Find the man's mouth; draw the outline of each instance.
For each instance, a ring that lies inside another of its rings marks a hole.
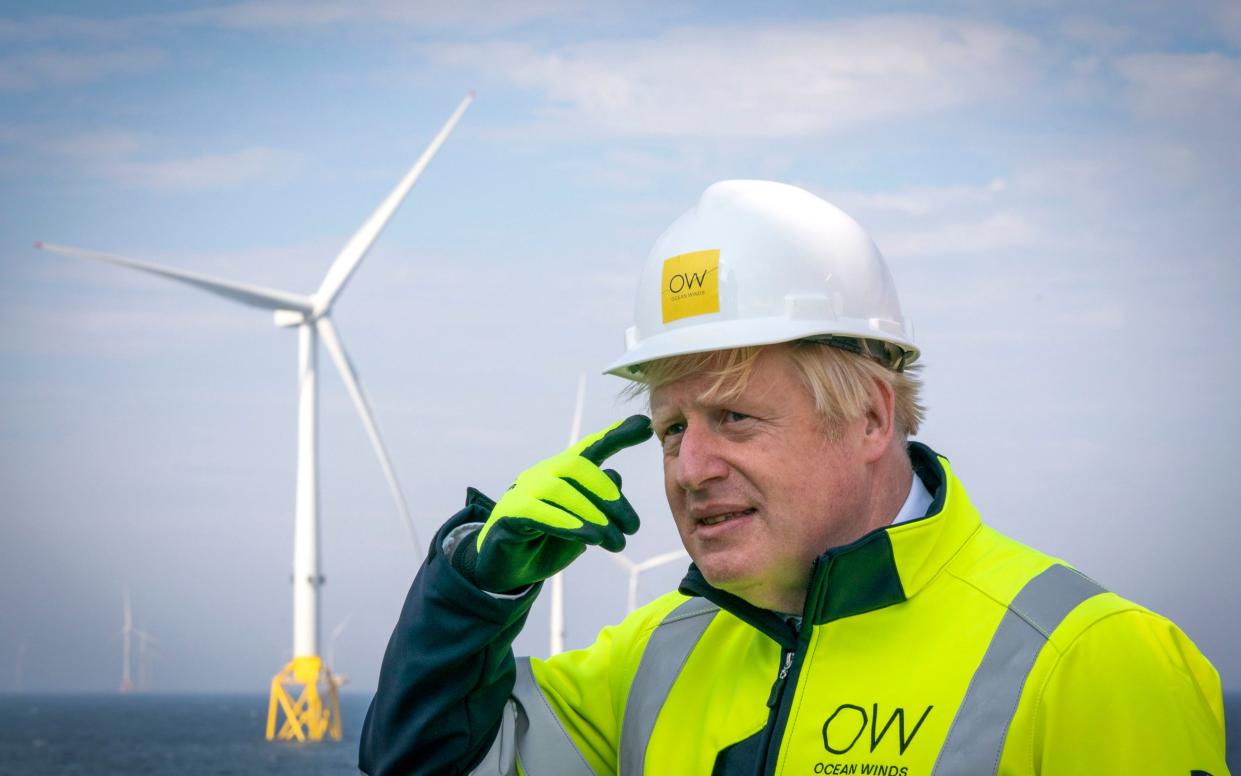
[[[749,508],[748,509],[724,513],[701,518],[700,522],[705,525],[712,526],[717,525],[734,518],[746,516],[755,513],[757,509]]]

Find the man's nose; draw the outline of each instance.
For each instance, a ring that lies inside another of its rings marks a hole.
[[[700,490],[712,481],[725,478],[728,473],[728,465],[721,456],[720,445],[722,441],[712,430],[701,423],[690,423],[683,433],[676,460],[676,481],[679,487],[688,492],[692,492]]]

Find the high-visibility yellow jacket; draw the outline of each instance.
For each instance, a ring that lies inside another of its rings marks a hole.
[[[935,499],[926,517],[872,532],[854,543],[827,551],[816,563],[800,622],[750,605],[707,584],[692,566],[679,592],[665,595],[600,634],[594,645],[545,660],[513,661],[508,647],[528,609],[529,595],[513,601],[474,599],[472,620],[492,629],[487,642],[441,647],[439,663],[408,618],[429,616],[435,608],[408,602],[387,656],[363,737],[361,767],[370,772],[471,773],[582,774],[878,774],[896,776],[943,774],[1226,774],[1223,711],[1219,675],[1185,635],[1169,620],[1104,590],[1081,573],[984,526],[946,460],[917,443],[909,445],[914,468]],[[415,584],[410,600],[457,596],[460,578],[447,585]],[[469,671],[469,680],[436,678],[434,671]],[[457,617],[442,606],[434,612],[441,623]]]

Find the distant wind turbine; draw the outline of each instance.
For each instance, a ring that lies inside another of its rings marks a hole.
[[[138,628],[134,628],[133,633],[139,639],[137,680],[136,689],[140,691],[146,691],[150,689],[150,678],[149,665],[152,659],[158,659],[163,656],[153,645],[158,642],[145,630]]]
[[[123,623],[119,634],[122,640],[122,675],[119,692],[125,694],[133,692],[135,688],[131,676],[131,643],[134,632],[131,603],[128,587],[123,586]]]
[[[14,691],[21,693],[24,689],[24,656],[27,649],[27,643],[25,638],[22,638],[17,645],[14,675]]]
[[[340,723],[335,688],[319,655],[319,589],[325,581],[320,573],[317,468],[317,381],[318,339],[322,339],[343,380],[376,453],[394,499],[406,523],[417,554],[422,545],[366,399],[330,317],[332,306],[372,245],[475,97],[469,92],[427,148],[392,191],[348,241],[332,263],[318,290],[310,296],[245,284],[101,252],[40,242],[35,247],[64,255],[101,261],[178,281],[240,303],[272,311],[277,327],[297,327],[299,335],[298,442],[293,566],[293,659],[273,680],[267,735],[272,739],[277,708],[284,710],[287,718],[279,737],[318,740],[325,734],[340,739]],[[330,708],[325,709],[316,689],[319,683],[331,688]],[[287,697],[284,685],[304,688],[296,700]]]
[[[606,554],[627,571],[628,580],[627,612],[633,612],[637,607],[636,601],[639,577],[644,572],[689,556],[684,549],[659,554],[640,562],[634,562],[622,552]],[[564,651],[565,626],[564,621],[564,570],[550,578],[551,596],[549,610],[549,655],[555,655]],[[586,377],[583,373],[579,378],[576,403],[569,438],[570,447],[580,438],[585,395]]]

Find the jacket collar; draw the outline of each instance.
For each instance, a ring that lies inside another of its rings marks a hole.
[[[925,517],[877,529],[849,544],[827,550],[814,563],[802,620],[817,625],[897,604],[919,593],[980,526],[980,519],[959,481],[955,477],[947,460],[918,441],[907,446],[914,473],[934,497]],[[780,614],[753,606],[738,597],[712,587],[693,564],[679,587],[682,594],[702,596],[767,634],[790,650],[796,644],[796,629]]]

